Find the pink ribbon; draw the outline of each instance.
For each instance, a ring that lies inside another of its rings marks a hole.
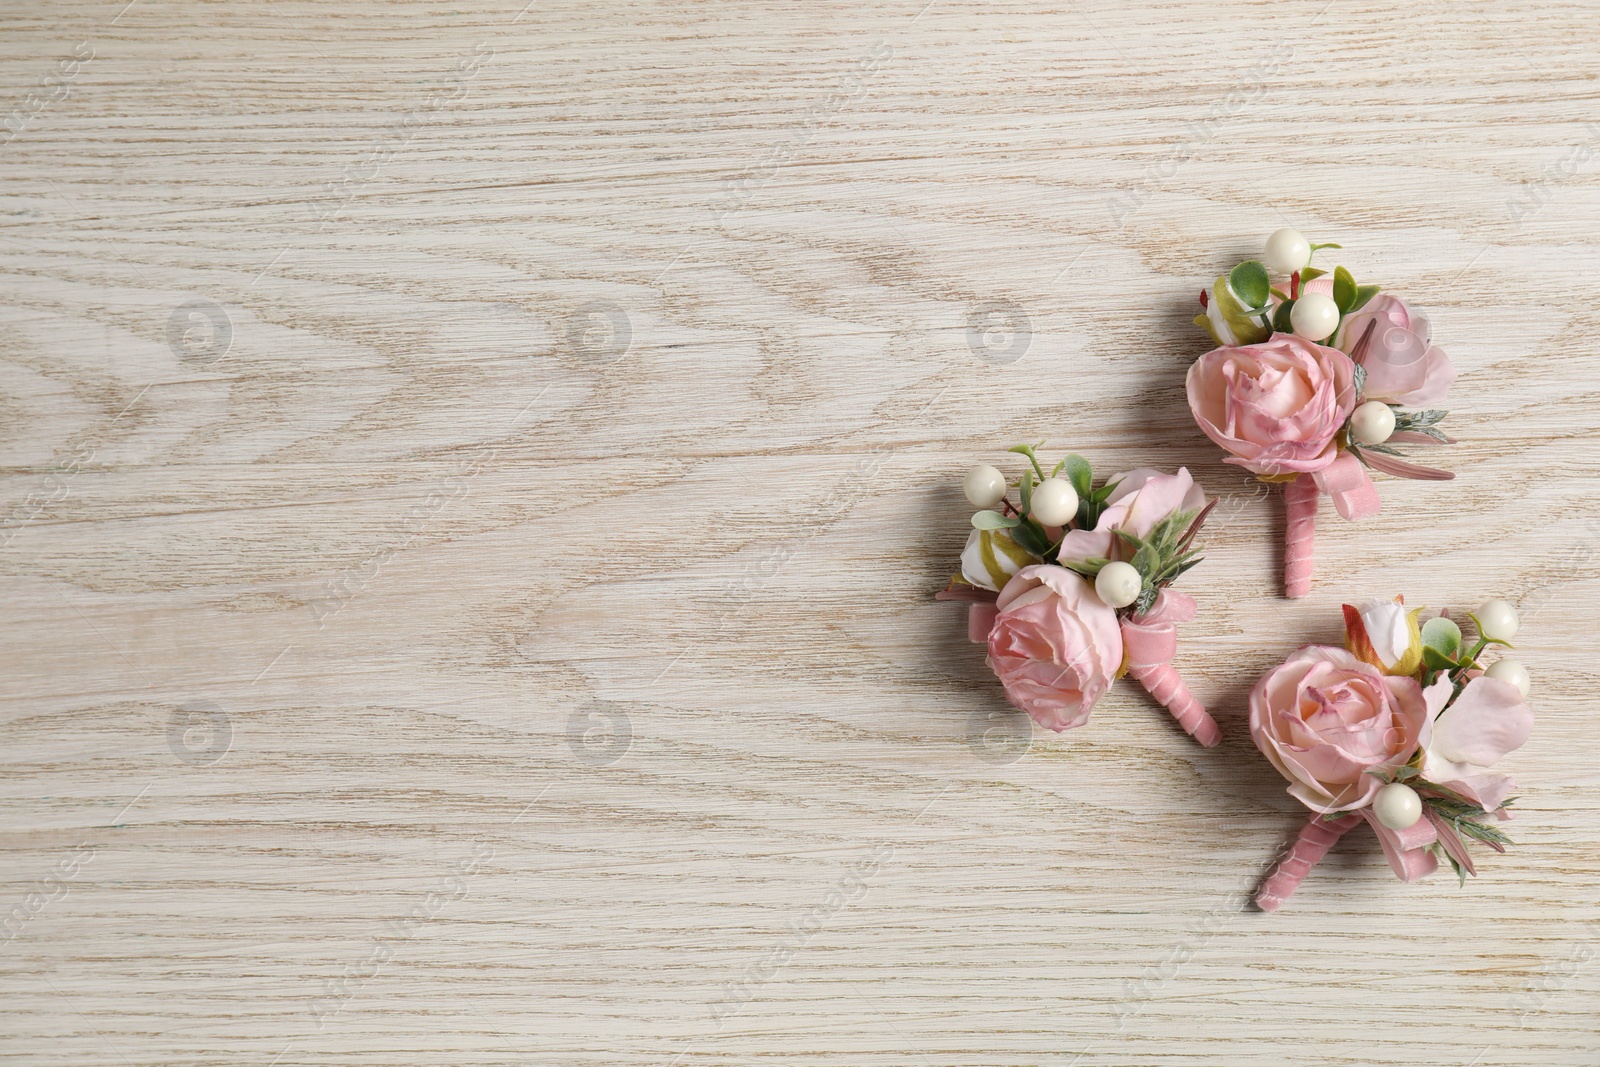
[[[1121,625],[1125,661],[1130,675],[1170,712],[1181,727],[1205,747],[1213,747],[1221,741],[1220,729],[1169,663],[1176,651],[1176,623],[1190,621],[1196,615],[1196,602],[1186,594],[1168,588],[1161,592],[1151,610],[1146,615],[1123,618]]]
[[[974,602],[969,605],[968,620],[968,632],[969,640],[974,643],[985,644],[997,618],[998,608],[995,603]]]
[[[1381,507],[1381,501],[1375,487],[1361,462],[1349,450],[1340,450],[1334,462],[1313,475],[1317,488],[1331,498],[1339,515],[1348,520],[1362,519],[1377,514]]]
[[[1370,805],[1359,812],[1374,829],[1392,868],[1403,881],[1411,882],[1433,872],[1438,866],[1437,857],[1426,847],[1438,839],[1438,833],[1430,819],[1424,818],[1405,830],[1394,830],[1382,825]]]
[[[1170,662],[1176,651],[1176,623],[1191,621],[1196,615],[1197,606],[1193,597],[1169,587],[1162,590],[1151,610],[1143,616],[1129,616],[1121,621],[1125,660],[1130,670],[1153,667]]]

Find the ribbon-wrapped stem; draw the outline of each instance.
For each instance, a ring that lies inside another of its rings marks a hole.
[[[1317,482],[1311,474],[1302,474],[1284,485],[1284,500],[1286,516],[1284,579],[1286,597],[1299,598],[1305,596],[1310,590],[1314,564],[1315,524],[1319,493]]]
[[[1190,691],[1176,670],[1168,662],[1145,667],[1131,666],[1128,673],[1171,713],[1181,727],[1205,747],[1215,747],[1221,740],[1220,728]]]
[[[1273,912],[1287,901],[1310,871],[1346,832],[1364,820],[1360,813],[1351,813],[1332,820],[1326,819],[1320,814],[1314,813],[1300,832],[1288,855],[1281,861],[1256,894],[1255,903],[1262,911]]]
[[[1192,620],[1197,606],[1192,598],[1170,587],[1161,591],[1150,611],[1122,619],[1122,632],[1127,672],[1172,714],[1182,728],[1204,746],[1213,747],[1220,742],[1220,729],[1189,689],[1170,663],[1176,651],[1176,623]]]

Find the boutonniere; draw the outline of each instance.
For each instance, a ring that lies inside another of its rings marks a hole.
[[[1187,397],[1200,430],[1231,454],[1225,459],[1283,487],[1286,512],[1285,590],[1290,598],[1308,593],[1313,570],[1315,518],[1319,496],[1327,494],[1342,517],[1355,520],[1378,513],[1381,504],[1368,469],[1408,479],[1447,480],[1453,473],[1411,462],[1401,447],[1452,442],[1438,427],[1447,412],[1438,409],[1457,373],[1447,355],[1432,342],[1429,321],[1400,299],[1380,292],[1377,285],[1359,284],[1342,265],[1329,274],[1310,265],[1316,251],[1341,245],[1309,243],[1299,232],[1285,228],[1270,235],[1262,260],[1246,260],[1200,293],[1201,313],[1195,318],[1218,346],[1197,359],[1187,375]]]
[[[1476,872],[1468,841],[1502,853],[1511,842],[1498,825],[1509,819],[1514,782],[1494,766],[1528,739],[1533,723],[1527,670],[1515,660],[1500,658],[1484,667],[1479,658],[1489,646],[1507,646],[1520,627],[1515,610],[1503,600],[1491,600],[1471,616],[1479,636],[1469,648],[1459,625],[1443,613],[1419,625],[1420,609],[1407,611],[1399,597],[1345,606],[1346,647],[1308,645],[1257,682],[1250,696],[1250,731],[1256,745],[1289,784],[1288,792],[1313,812],[1290,851],[1259,890],[1255,902],[1265,911],[1277,910],[1339,837],[1364,821],[1373,828],[1395,873],[1408,883],[1430,873],[1446,860],[1461,879]]]
[[[938,599],[969,601],[969,637],[988,646],[987,662],[1000,681],[1010,702],[1044,727],[1059,731],[1083,725],[1114,679],[1129,674],[1170,711],[1185,731],[1209,747],[1221,740],[1218,728],[1173,668],[1177,624],[1194,618],[1196,602],[1170,584],[1201,559],[1193,543],[1212,505],[1185,468],[1173,475],[1150,469],[1132,470],[1097,485],[1088,461],[1074,454],[1064,458],[1047,474],[1032,445],[1019,445],[1009,450],[1027,457],[1029,465],[1013,483],[993,465],[976,465],[966,476],[963,490],[977,510],[958,573]]]

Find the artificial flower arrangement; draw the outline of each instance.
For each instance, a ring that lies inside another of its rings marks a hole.
[[[1221,732],[1170,664],[1176,649],[1176,624],[1194,618],[1195,602],[1169,584],[1200,560],[1192,544],[1212,506],[1185,468],[1172,475],[1149,469],[1132,470],[1096,487],[1089,462],[1069,454],[1046,475],[1032,445],[1012,447],[1030,462],[1015,484],[1017,504],[1008,499],[1013,487],[999,470],[987,464],[972,467],[964,481],[965,496],[978,510],[961,561],[961,570],[937,599],[968,601],[968,637],[987,646],[987,662],[1002,683],[1008,700],[1042,726],[1059,732],[1083,725],[1114,679],[1129,673],[1168,709],[1185,731],[1207,747],[1218,744]]]
[[[1200,294],[1201,312],[1193,321],[1207,330],[1218,347],[1196,359],[1187,375],[1187,396],[1193,416],[1203,432],[1230,454],[1226,461],[1246,468],[1264,481],[1283,483],[1286,514],[1285,588],[1289,598],[1308,593],[1313,567],[1315,516],[1319,494],[1328,494],[1342,518],[1359,519],[1378,513],[1381,504],[1366,468],[1404,478],[1446,481],[1453,473],[1409,462],[1396,446],[1452,442],[1437,426],[1447,414],[1430,406],[1442,402],[1457,373],[1447,355],[1431,342],[1429,321],[1398,298],[1380,294],[1378,285],[1358,285],[1348,270],[1336,266],[1331,276],[1309,264],[1316,251],[1341,245],[1311,243],[1296,230],[1283,228],[1269,236],[1263,259],[1242,262]]]
[[[1520,625],[1515,609],[1502,600],[1490,600],[1473,615],[1479,638],[1467,649],[1459,626],[1443,613],[1418,626],[1419,609],[1408,611],[1397,597],[1345,607],[1346,648],[1307,645],[1263,677],[1250,692],[1250,734],[1258,747],[1289,784],[1288,792],[1313,812],[1290,851],[1258,891],[1254,901],[1263,911],[1277,911],[1340,836],[1363,821],[1372,826],[1395,873],[1408,883],[1434,871],[1444,858],[1462,881],[1476,870],[1465,843],[1471,838],[1500,853],[1511,842],[1496,824],[1509,819],[1514,781],[1492,766],[1526,741],[1532,729],[1528,671],[1516,660],[1501,658],[1484,668],[1478,658],[1489,645],[1508,646]]]

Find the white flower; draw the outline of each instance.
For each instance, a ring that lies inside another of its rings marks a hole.
[[[973,529],[961,557],[963,579],[974,586],[998,592],[1012,576],[1024,567],[1042,561],[1011,539],[1004,530],[979,530]]]
[[[1347,648],[1359,658],[1390,675],[1410,675],[1416,672],[1421,662],[1421,639],[1414,612],[1408,612],[1400,596],[1391,599],[1373,598],[1356,607],[1345,605]]]

